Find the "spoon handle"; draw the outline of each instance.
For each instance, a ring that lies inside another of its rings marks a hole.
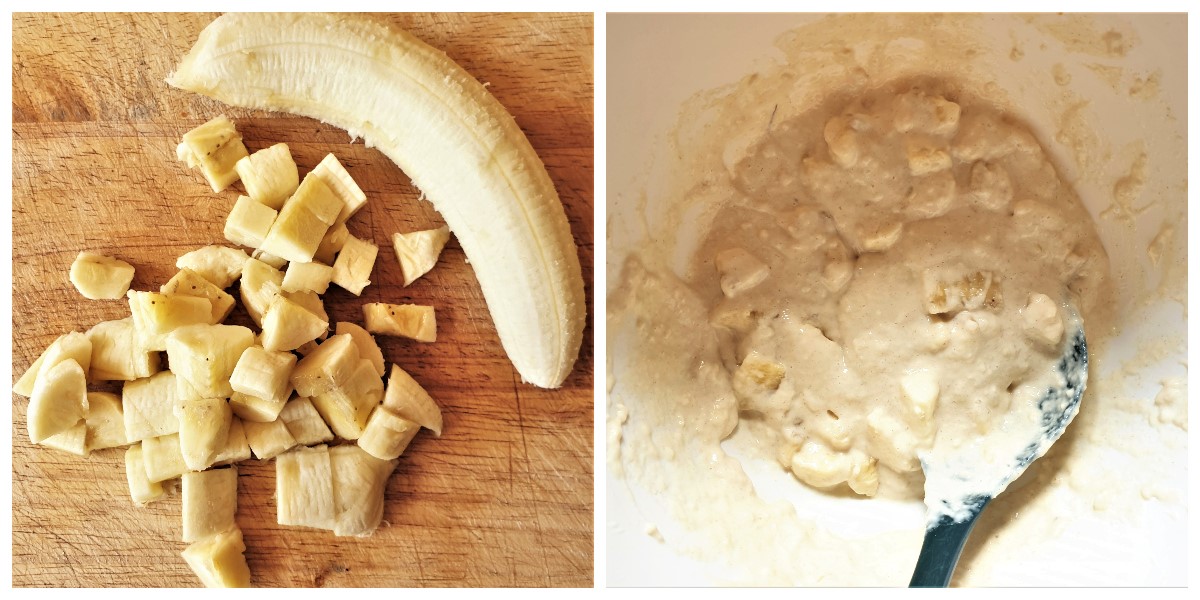
[[[965,521],[955,522],[945,516],[941,517],[937,523],[927,529],[909,587],[947,587],[960,556],[963,546],[977,519],[986,505],[985,501]]]

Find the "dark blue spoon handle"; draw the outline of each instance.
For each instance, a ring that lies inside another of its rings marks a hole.
[[[909,587],[944,587],[948,585],[966,540],[987,502],[985,501],[965,521],[955,522],[944,516],[932,527],[927,530]]]

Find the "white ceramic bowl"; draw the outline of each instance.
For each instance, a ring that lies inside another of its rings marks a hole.
[[[1123,329],[1098,362],[1092,381],[1124,399],[1131,419],[1168,420],[1179,406],[1153,407],[1164,380],[1182,381],[1186,376],[1186,17],[1166,15],[1041,16],[989,15],[978,19],[979,31],[989,50],[974,60],[975,76],[990,75],[1026,119],[1095,218],[1117,281]],[[664,137],[674,124],[682,103],[698,92],[732,83],[753,72],[770,69],[784,54],[772,44],[784,33],[820,20],[816,15],[611,15],[607,24],[607,133],[608,287],[611,292],[626,254],[639,243],[638,198],[656,183],[645,167],[664,151]],[[1121,514],[1104,514],[1105,491],[1083,490],[1080,494],[1095,494],[1099,521],[1084,520],[1066,525],[1061,535],[1032,549],[1026,556],[1001,562],[984,581],[1012,585],[1182,585],[1186,583],[1186,431],[1182,447],[1163,447],[1150,438],[1151,454],[1133,460],[1154,461],[1154,481],[1135,478],[1140,489],[1124,490],[1117,498],[1140,494],[1146,501]],[[648,521],[669,530],[662,514],[624,480],[607,475],[606,578],[608,585],[701,585],[738,581],[737,568],[687,559],[647,531]],[[920,516],[920,506],[881,503],[870,512],[815,494],[790,481],[751,473],[759,492],[821,507],[823,525],[846,536],[878,531]],[[1139,152],[1144,153],[1144,182],[1133,189],[1133,213],[1125,220],[1108,213],[1116,185],[1129,187]],[[1163,297],[1163,278],[1175,281],[1175,299]],[[1162,253],[1153,261],[1147,251],[1157,236]],[[1110,423],[1096,431],[1123,435],[1124,429]],[[1127,435],[1146,437],[1151,430],[1130,427]],[[1114,479],[1112,489],[1132,483]]]

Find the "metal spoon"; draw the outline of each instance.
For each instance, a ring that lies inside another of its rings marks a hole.
[[[1086,387],[1088,359],[1086,341],[1080,321],[1076,318],[1070,321],[1075,325],[1056,369],[1062,378],[1058,385],[1048,388],[1036,405],[1041,415],[1039,434],[1024,447],[1014,448],[1016,460],[1014,468],[1001,479],[992,491],[952,498],[930,497],[930,478],[962,478],[962,473],[946,472],[954,469],[931,469],[927,462],[921,461],[927,480],[925,496],[927,528],[923,543],[909,587],[947,587],[965,542],[977,518],[993,497],[1003,491],[1008,484],[1024,472],[1030,463],[1042,456],[1059,437],[1078,412],[1080,401]],[[958,507],[952,511],[947,511],[948,506]]]

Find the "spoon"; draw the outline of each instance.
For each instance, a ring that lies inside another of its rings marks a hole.
[[[1029,464],[1043,455],[1060,436],[1078,412],[1080,401],[1086,387],[1088,359],[1086,342],[1080,320],[1075,318],[1069,321],[1074,325],[1056,369],[1060,381],[1047,389],[1037,402],[1040,421],[1036,436],[1026,445],[1015,448],[1010,470],[1002,473],[994,486],[963,493],[947,492],[955,489],[957,483],[968,480],[968,474],[954,468],[936,468],[922,458],[922,466],[926,476],[926,533],[909,587],[947,587],[967,538],[977,518],[990,501],[1026,470]],[[970,461],[964,461],[963,467],[970,465]]]

